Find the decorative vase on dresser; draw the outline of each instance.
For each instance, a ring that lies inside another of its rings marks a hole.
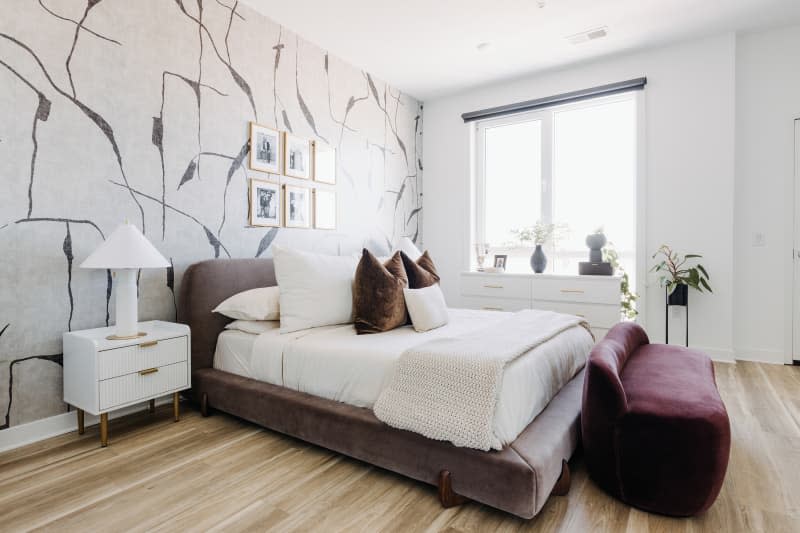
[[[588,322],[596,340],[601,340],[612,326],[621,320],[620,293],[620,276],[610,276],[490,273],[476,272],[462,272],[460,276],[461,306],[467,308],[500,311],[518,311],[524,309],[537,309],[548,310],[580,316]]]
[[[547,258],[543,251],[541,244],[537,244],[533,253],[530,260],[530,264],[534,272],[535,273],[540,274],[544,272],[546,268],[547,264]]]

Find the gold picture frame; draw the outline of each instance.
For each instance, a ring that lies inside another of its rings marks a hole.
[[[302,228],[306,229],[312,227],[312,189],[308,187],[298,186],[287,184],[283,186],[284,204],[284,227],[289,228]]]
[[[283,140],[284,150],[283,158],[284,162],[284,175],[294,178],[303,179],[312,179],[312,141],[297,136],[285,131]]]
[[[249,180],[248,200],[249,212],[249,223],[251,226],[274,227],[280,227],[283,215],[282,189],[279,183],[253,178]]]
[[[336,152],[336,148],[326,144],[314,141],[313,145],[314,157],[314,181],[334,185],[336,184],[336,173],[337,167]]]
[[[281,132],[275,129],[252,122],[250,122],[250,132],[249,143],[250,147],[249,158],[249,168],[256,171],[280,175],[282,168],[282,161],[284,153],[283,146],[283,136]]]
[[[314,190],[314,225],[315,229],[330,230],[336,230],[338,219],[337,198],[336,193],[334,190],[318,188]]]

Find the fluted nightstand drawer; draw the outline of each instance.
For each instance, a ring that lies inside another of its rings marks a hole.
[[[495,298],[506,298],[530,301],[531,297],[531,279],[527,277],[508,275],[486,274],[470,274],[461,276],[461,296],[473,296]]]
[[[188,360],[188,336],[158,340],[147,340],[145,336],[140,344],[111,349],[98,352],[98,380],[104,380],[137,372],[143,369],[160,367]]]
[[[105,380],[99,382],[100,410],[106,410],[132,402],[142,400],[182,389],[188,386],[188,376],[187,361],[159,367],[147,368],[133,373]]]

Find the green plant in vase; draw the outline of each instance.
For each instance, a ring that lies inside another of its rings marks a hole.
[[[707,271],[701,264],[697,263],[693,266],[688,265],[703,256],[696,254],[688,254],[682,255],[676,252],[666,245],[662,245],[653,256],[653,259],[660,258],[659,262],[652,267],[651,271],[659,274],[659,285],[665,288],[670,304],[681,305],[687,305],[688,287],[694,288],[701,293],[705,291],[713,292],[709,284],[710,278]]]

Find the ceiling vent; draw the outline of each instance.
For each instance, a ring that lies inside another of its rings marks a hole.
[[[575,45],[602,38],[607,36],[607,26],[604,26],[596,28],[565,37],[571,44]]]

